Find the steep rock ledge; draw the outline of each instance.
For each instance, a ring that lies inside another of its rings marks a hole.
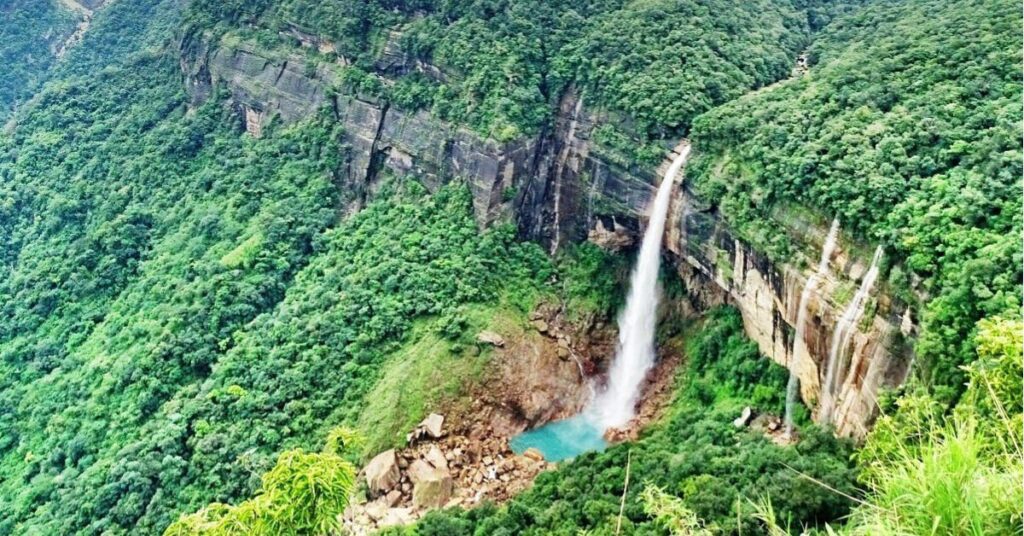
[[[343,59],[337,63],[313,62],[300,51],[285,53],[266,51],[252,44],[225,39],[213,44],[207,35],[186,35],[180,43],[182,73],[194,104],[210,98],[216,86],[226,87],[249,132],[258,137],[270,118],[288,124],[328,108],[344,127],[347,164],[338,185],[347,212],[358,210],[374,192],[381,171],[417,175],[429,189],[453,178],[465,180],[472,189],[477,220],[483,226],[503,221],[516,223],[523,237],[545,243],[552,253],[567,243],[588,240],[617,251],[635,244],[662,168],[621,164],[622,159],[608,156],[592,139],[596,127],[613,119],[586,106],[586,97],[571,89],[562,96],[552,126],[534,136],[504,144],[491,140],[422,112],[408,112],[371,97],[339,91]],[[784,366],[792,366],[798,301],[813,261],[778,266],[734,236],[726,222],[683,187],[676,192],[667,232],[668,253],[690,293],[690,308],[698,310],[729,301],[741,310],[747,332],[765,354]],[[849,365],[839,375],[843,380],[830,421],[841,435],[862,437],[876,414],[879,390],[899,385],[906,377],[912,356],[907,339],[916,332],[908,308],[877,289],[872,293],[873,311],[851,337]],[[832,260],[833,271],[812,296],[805,335],[811,361],[793,367],[801,382],[801,396],[813,411],[818,401],[836,320],[841,316],[847,295],[868,268],[863,255],[841,246]],[[786,229],[808,260],[819,250],[827,229],[812,224]],[[407,61],[390,41],[386,55],[408,69]],[[436,67],[418,64],[411,67],[441,76]]]
[[[802,266],[795,263],[778,265],[734,236],[727,225],[714,211],[700,203],[692,193],[682,188],[674,201],[667,246],[674,257],[676,270],[685,283],[695,307],[700,308],[730,302],[741,310],[746,332],[764,354],[795,372],[800,381],[801,395],[819,424],[825,418],[817,411],[835,329],[850,296],[867,271],[869,258],[857,253],[854,246],[841,240],[831,259],[831,271],[818,284],[809,301],[804,336],[811,362],[799,362],[793,358],[800,296],[816,262],[813,256],[820,251],[828,230],[826,226],[806,224],[802,229],[780,229],[802,244],[801,252],[807,252]],[[898,386],[905,382],[913,355],[908,340],[916,331],[908,305],[895,300],[876,285],[870,296],[871,308],[854,328],[847,349],[847,365],[839,371],[840,386],[835,396],[836,408],[829,421],[840,435],[863,438],[877,413],[877,398],[881,390]]]
[[[590,138],[597,120],[584,106],[584,99],[571,90],[564,95],[553,127],[536,135],[503,144],[441,120],[424,111],[408,112],[366,95],[347,94],[339,90],[344,63],[313,62],[301,51],[288,52],[268,51],[256,45],[226,37],[215,43],[209,35],[187,34],[179,42],[181,71],[194,105],[209,100],[216,86],[224,86],[250,134],[258,137],[269,119],[289,124],[328,107],[344,128],[348,167],[340,185],[348,210],[357,210],[374,190],[374,179],[383,168],[398,174],[412,173],[420,177],[428,187],[436,188],[447,178],[465,179],[472,189],[477,220],[484,226],[499,221],[515,222],[526,238],[541,240],[555,250],[560,244],[584,239],[595,225],[627,236],[638,231],[638,218],[646,205],[654,178],[653,169],[628,169],[595,156]],[[433,72],[437,68],[421,64],[418,68]],[[392,45],[384,49],[396,56]]]
[[[223,42],[212,44],[207,36],[187,35],[180,41],[181,65],[186,87],[195,105],[207,100],[219,84],[230,92],[232,104],[246,121],[246,129],[258,137],[268,119],[288,124],[312,115],[321,109],[329,108],[344,128],[344,142],[348,165],[339,184],[348,211],[358,210],[373,192],[380,172],[385,169],[400,175],[415,174],[430,188],[439,187],[447,178],[462,178],[472,189],[477,219],[483,226],[511,216],[514,204],[509,192],[515,192],[521,183],[537,175],[538,161],[544,154],[538,137],[505,144],[482,138],[469,131],[437,119],[426,112],[407,112],[373,97],[339,93],[342,65],[309,62],[309,58],[299,53],[282,54],[268,51],[247,43]]]

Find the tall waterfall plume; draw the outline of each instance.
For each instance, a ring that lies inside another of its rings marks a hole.
[[[821,278],[827,274],[829,262],[837,244],[838,233],[840,227],[838,219],[834,219],[822,248],[821,256],[816,271],[808,277],[799,300],[796,323],[796,329],[793,352],[793,358],[790,364],[790,374],[787,388],[784,423],[786,437],[791,436],[793,427],[793,410],[799,390],[799,380],[794,368],[794,363],[798,357],[809,357],[809,352],[804,339],[808,303]]]
[[[843,379],[837,376],[849,366],[845,363],[846,351],[850,344],[855,331],[855,327],[863,315],[868,296],[877,278],[879,270],[879,264],[883,251],[880,245],[875,252],[870,267],[866,273],[856,293],[837,322],[833,332],[825,379],[822,386],[820,414],[819,421],[824,422],[830,421],[835,405],[835,398]]]
[[[625,425],[633,417],[643,381],[655,362],[655,349],[654,344],[658,298],[658,278],[662,243],[673,184],[690,155],[690,144],[685,144],[666,172],[657,193],[648,225],[646,229],[638,258],[631,277],[630,289],[625,308],[618,318],[619,336],[616,355],[611,366],[606,387],[593,401],[587,410],[601,427],[606,428]]]

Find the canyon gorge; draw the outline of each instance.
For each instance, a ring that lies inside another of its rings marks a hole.
[[[445,123],[425,112],[408,113],[385,101],[332,90],[340,84],[339,65],[321,64],[310,72],[301,56],[274,54],[246,42],[216,43],[194,34],[181,40],[183,82],[198,105],[221,83],[230,92],[231,102],[245,118],[247,131],[258,135],[263,121],[295,122],[325,107],[344,128],[345,170],[337,180],[350,212],[372,197],[376,179],[384,170],[397,174],[413,173],[430,187],[439,188],[447,176],[470,184],[476,217],[481,226],[512,220],[524,238],[542,241],[552,252],[568,242],[586,240],[613,251],[630,251],[638,242],[644,216],[655,195],[657,181],[676,153],[669,150],[661,167],[621,163],[592,142],[593,130],[610,119],[606,113],[586,107],[586,96],[571,87],[563,96],[552,128],[531,138],[504,143],[482,138],[468,129]],[[812,408],[817,408],[827,374],[830,347],[852,287],[857,286],[870,269],[869,245],[841,238],[831,259],[835,272],[810,284],[804,320],[798,319],[801,296],[814,276],[817,256],[828,233],[828,220],[800,215],[782,218],[780,229],[799,245],[799,257],[781,265],[734,236],[727,221],[687,189],[685,178],[673,189],[665,242],[673,270],[688,288],[685,306],[694,313],[726,302],[737,306],[743,315],[746,332],[766,356],[789,368],[799,380],[801,398]],[[826,415],[814,412],[820,422],[832,424],[841,435],[863,438],[878,409],[879,391],[898,387],[909,374],[916,323],[909,306],[880,289],[871,289],[872,314],[859,320],[857,329],[847,330],[844,347],[849,351],[835,399],[841,401],[842,411]],[[439,69],[409,59],[392,34],[376,67],[395,77],[411,70],[441,77]],[[304,46],[330,49],[331,43],[305,35]],[[798,350],[807,352],[806,359],[794,357]]]
[[[214,536],[465,536],[793,534],[1013,534],[1022,531],[1022,286],[1020,8],[1007,0],[755,0],[0,0],[0,56],[10,72],[0,79],[0,497],[0,534]]]

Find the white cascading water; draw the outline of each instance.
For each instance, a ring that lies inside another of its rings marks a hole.
[[[663,237],[673,184],[690,155],[690,146],[686,143],[667,170],[656,195],[651,216],[644,236],[639,255],[631,277],[631,285],[625,308],[618,320],[619,328],[619,338],[616,355],[610,368],[607,386],[592,402],[587,412],[602,429],[621,426],[633,418],[642,385],[655,360],[655,349],[654,344],[658,298],[658,278]]]
[[[802,291],[799,301],[796,322],[796,330],[793,351],[793,362],[800,355],[807,357],[809,353],[804,338],[808,303],[820,280],[827,273],[829,261],[837,244],[839,228],[839,219],[834,219],[824,242],[820,259],[816,271],[809,276]],[[784,423],[786,437],[791,437],[793,426],[793,410],[799,390],[799,379],[794,370],[794,364],[790,362],[790,375],[787,387]]]
[[[839,385],[842,381],[838,376],[840,370],[844,370],[848,366],[843,362],[846,351],[851,342],[854,332],[854,328],[859,322],[864,312],[868,296],[877,278],[879,270],[878,264],[883,252],[881,245],[876,250],[869,268],[862,280],[860,287],[836,324],[833,332],[831,346],[827,364],[825,380],[822,387],[819,422],[830,422],[835,405],[835,398]]]

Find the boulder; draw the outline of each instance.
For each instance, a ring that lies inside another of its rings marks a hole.
[[[415,516],[410,508],[390,508],[387,512],[384,518],[378,522],[378,527],[381,528],[395,526],[408,525],[415,521]]]
[[[449,468],[447,461],[444,455],[436,445],[432,445],[428,452],[424,455],[424,459],[433,466],[439,469],[448,470]]]
[[[383,452],[374,457],[364,468],[364,474],[371,497],[386,493],[394,488],[399,482],[401,477],[395,450],[391,449]]]
[[[547,322],[543,320],[536,320],[532,322],[535,329],[542,334],[546,334],[549,330],[549,326]]]
[[[444,418],[443,416],[432,412],[420,425],[431,438],[440,438],[443,434],[442,429]]]
[[[383,501],[373,501],[365,506],[365,510],[364,511],[367,516],[374,521],[378,521],[382,519],[387,515],[388,507]]]
[[[401,501],[402,495],[401,491],[397,489],[392,489],[394,490],[389,491],[385,497],[385,503],[389,507],[394,507],[398,505]]]
[[[443,434],[442,426],[443,427],[444,418],[441,414],[432,413],[407,435],[407,441],[412,442],[417,439],[424,437],[430,437],[435,439],[440,438]]]
[[[477,340],[479,343],[488,344],[497,347],[503,347],[505,344],[503,337],[496,333],[491,331],[482,331],[477,336]]]
[[[748,425],[752,418],[753,413],[751,407],[747,406],[742,410],[741,415],[732,422],[736,428],[742,428]]]
[[[637,430],[635,426],[630,426],[628,423],[626,426],[619,428],[610,428],[605,431],[604,438],[610,443],[618,443],[626,441],[635,440],[637,435]]]
[[[416,460],[410,465],[409,473],[413,483],[413,506],[420,508],[438,508],[444,505],[451,499],[454,487],[454,483],[448,470],[438,468],[423,460]]]
[[[523,456],[536,462],[544,461],[543,453],[536,448],[530,447],[523,452]]]

